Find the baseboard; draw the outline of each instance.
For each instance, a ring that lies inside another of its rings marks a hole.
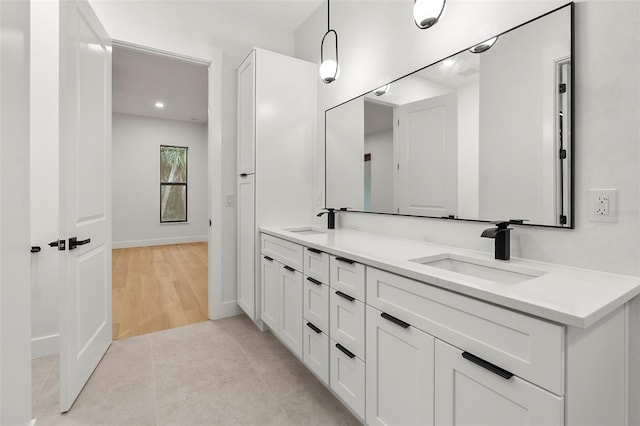
[[[123,248],[128,248],[152,246],[176,244],[192,243],[197,242],[207,242],[209,238],[205,235],[203,236],[191,236],[179,237],[165,238],[141,240],[124,241],[112,242],[112,248],[116,249]]]
[[[47,336],[31,339],[31,355],[32,359],[34,359],[59,353],[59,333],[54,335]]]

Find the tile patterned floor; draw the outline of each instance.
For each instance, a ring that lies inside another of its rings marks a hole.
[[[291,425],[360,425],[359,421],[269,332],[261,333],[245,315],[215,321],[209,321],[122,340],[114,342],[69,412],[63,415],[58,414],[59,363],[57,355],[33,360],[33,415],[37,420],[36,426],[55,425]]]

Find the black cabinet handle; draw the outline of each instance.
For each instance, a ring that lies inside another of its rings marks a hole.
[[[308,251],[313,253],[320,254],[324,253],[320,250],[313,248],[309,248],[311,247],[307,248]]]
[[[306,325],[318,334],[322,333],[322,330],[321,330],[313,324],[311,322],[307,322],[307,324]]]
[[[295,269],[286,265],[282,266],[285,267],[283,268],[291,272],[295,272]]]
[[[268,256],[263,256],[265,260],[269,261],[270,262],[274,261],[272,260],[274,259]]]
[[[311,277],[307,277],[307,280],[312,283],[318,285],[322,285],[322,282],[319,281]]]
[[[479,366],[492,372],[507,380],[511,379],[514,374],[491,363],[470,353],[466,351],[462,353],[462,357],[474,363]]]
[[[354,264],[356,262],[352,260],[342,257],[336,257],[335,259],[338,261],[350,264]]]
[[[90,238],[83,240],[77,240],[77,237],[73,237],[69,238],[69,250],[73,250],[74,249],[78,246],[89,244],[92,240]]]
[[[381,317],[405,329],[410,327],[410,324],[399,319],[393,316],[386,313],[386,312],[382,312],[384,313],[381,313]]]
[[[32,253],[37,253],[41,251],[41,247],[39,246],[31,246],[30,251]]]
[[[353,359],[356,355],[351,352],[339,343],[336,343],[336,348],[338,349],[350,358]]]
[[[246,177],[249,175],[246,173],[242,173],[241,172],[240,177]]]
[[[335,294],[351,302],[352,302],[356,299],[355,298],[344,293],[340,291],[336,291]]]

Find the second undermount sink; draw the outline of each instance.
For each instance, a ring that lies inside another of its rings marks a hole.
[[[508,264],[500,264],[496,262],[473,258],[449,253],[411,260],[423,265],[437,268],[473,277],[504,284],[517,284],[544,275],[546,272]]]
[[[290,228],[285,230],[291,232],[296,233],[302,235],[309,235],[324,234],[327,232],[322,230],[314,228],[308,227],[302,227],[298,228]]]

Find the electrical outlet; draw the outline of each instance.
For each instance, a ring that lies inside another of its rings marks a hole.
[[[617,209],[617,189],[591,189],[589,192],[589,203],[590,221],[595,222],[617,222],[617,218],[618,214]]]

